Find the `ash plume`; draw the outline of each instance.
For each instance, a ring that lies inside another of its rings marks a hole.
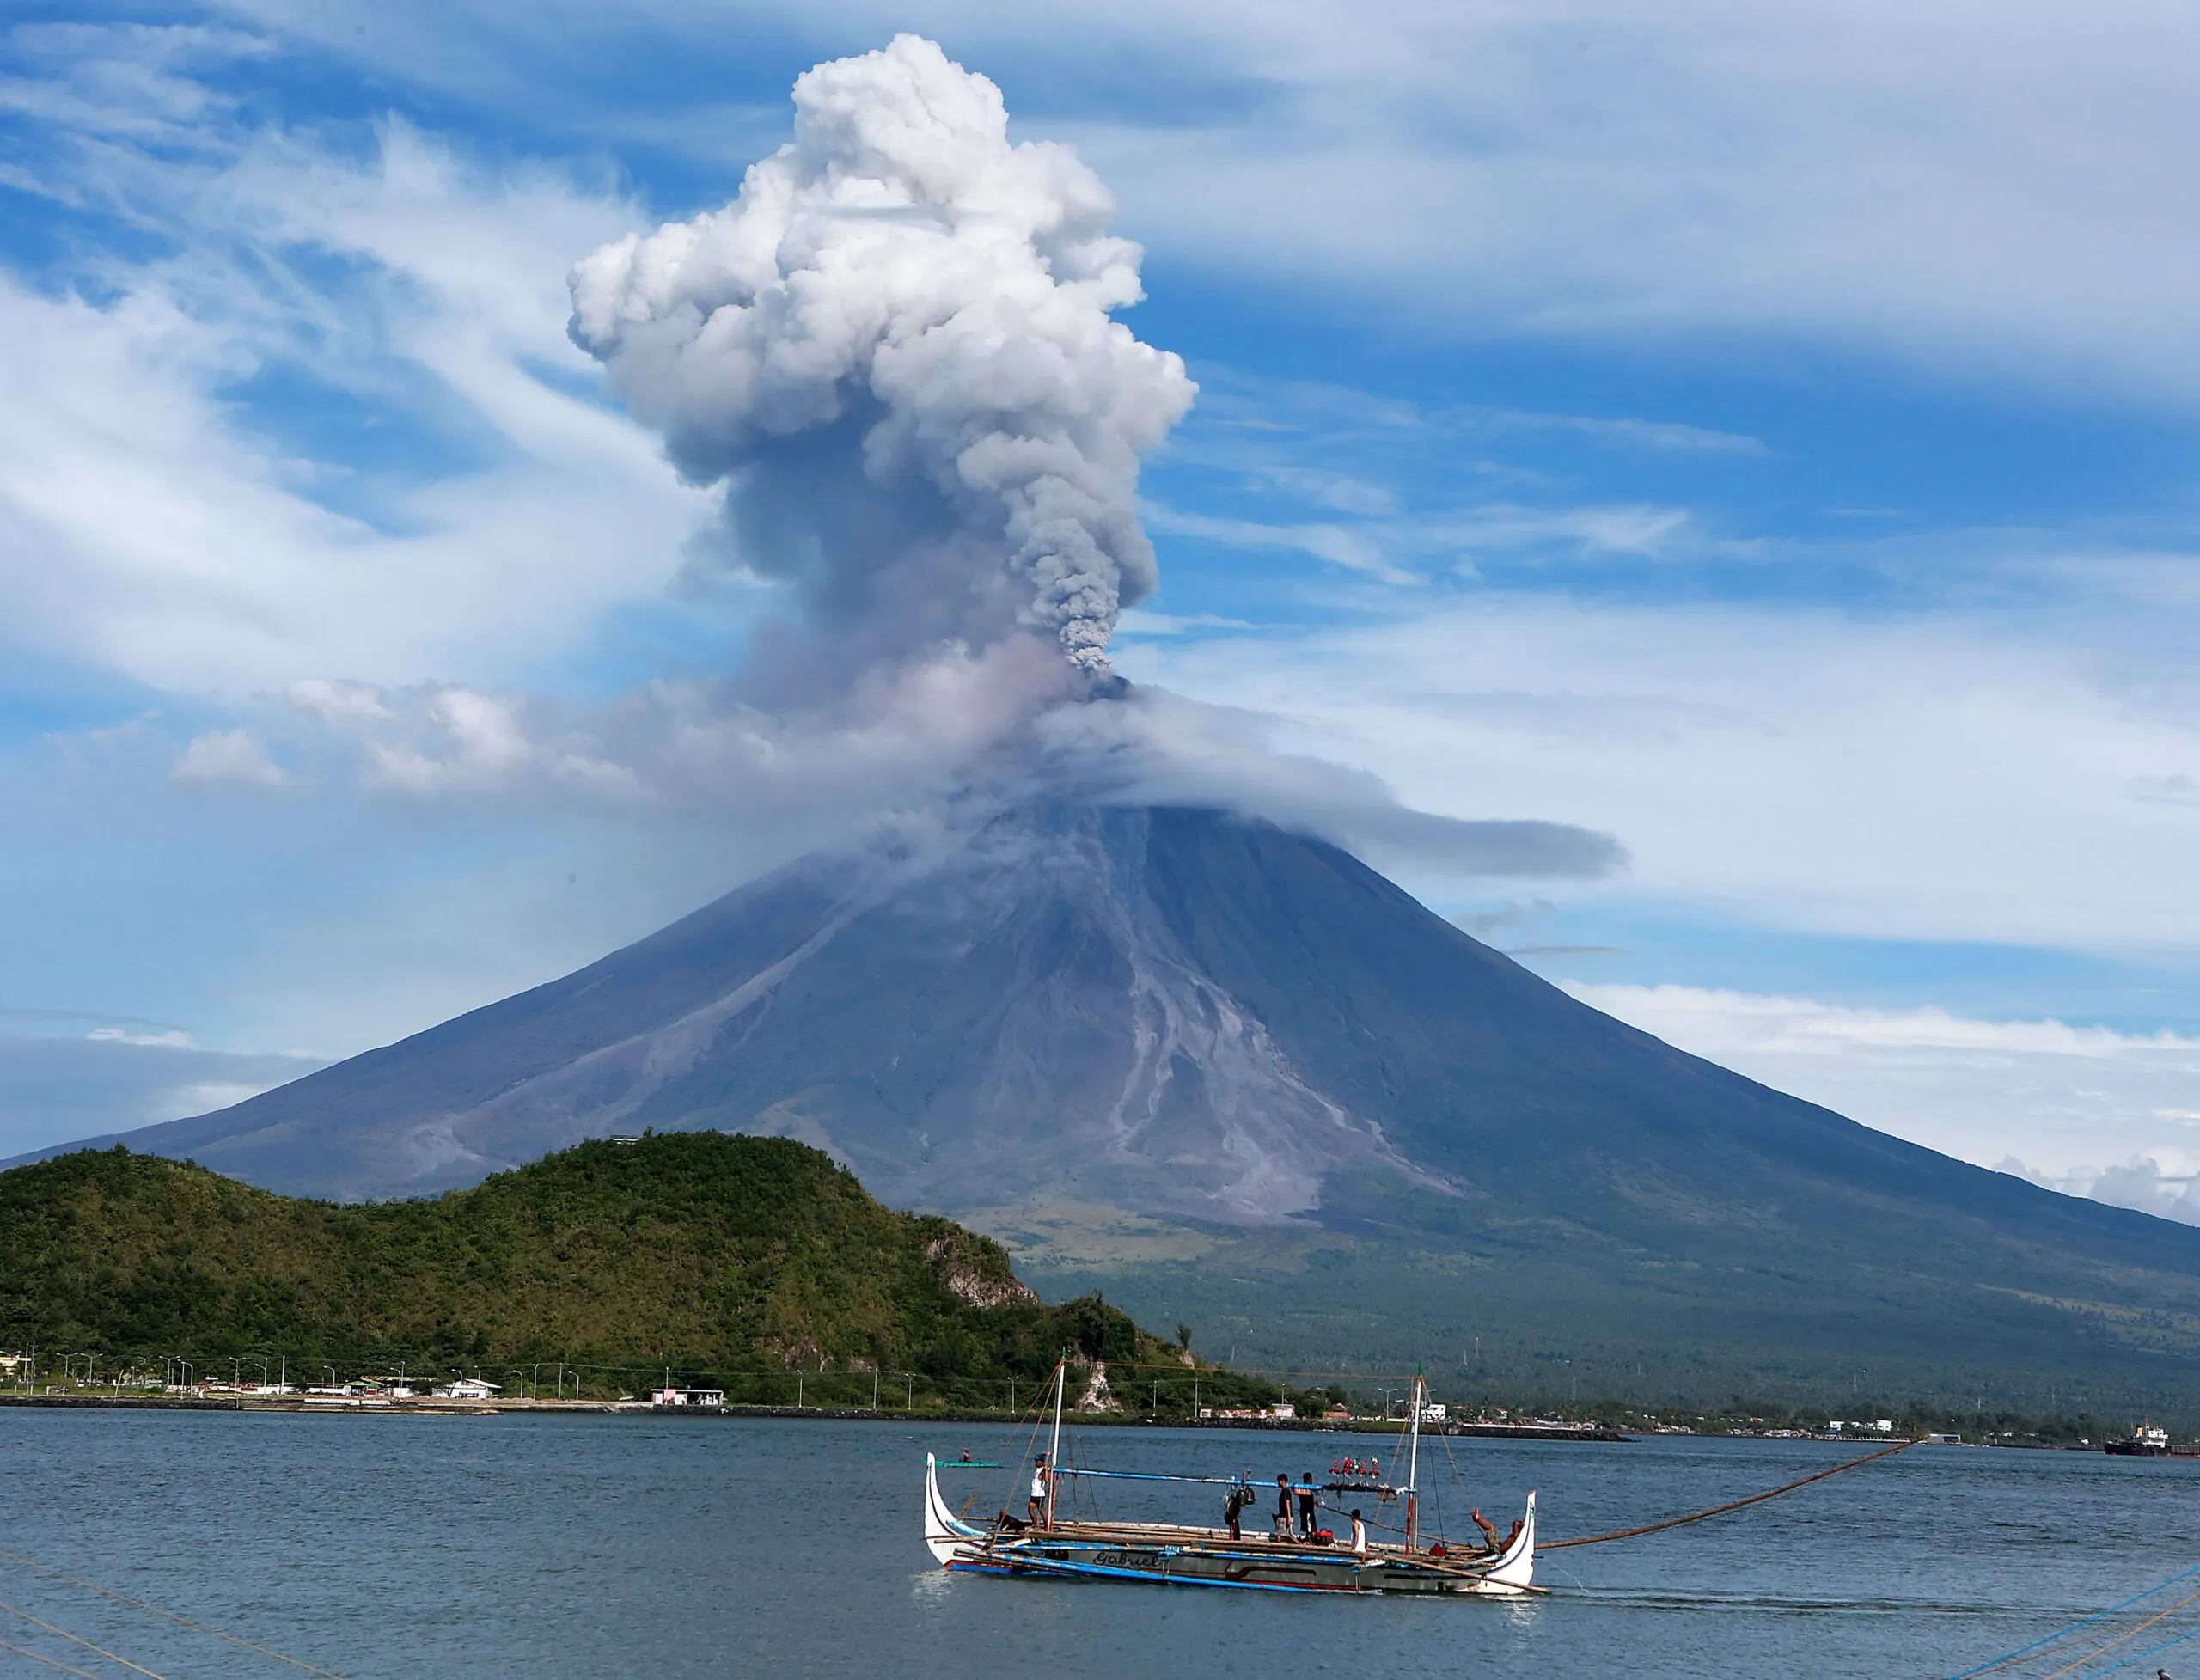
[[[816,65],[796,82],[794,141],[752,167],[729,205],[598,249],[572,271],[571,337],[602,363],[632,413],[663,433],[671,461],[690,481],[726,485],[724,547],[739,568],[793,586],[805,613],[804,633],[761,648],[756,681],[781,699],[814,699],[864,671],[1024,637],[1052,641],[1069,669],[1054,685],[1064,696],[1107,674],[1107,646],[1120,610],[1152,591],[1157,567],[1134,504],[1140,457],[1160,443],[1195,394],[1179,357],[1140,342],[1111,313],[1140,300],[1140,247],[1107,233],[1114,199],[1066,146],[1009,141],[1001,92],[924,39],[903,34],[883,50]]]
[[[1155,589],[1156,556],[1137,519],[1138,472],[1196,394],[1180,359],[1137,339],[1113,315],[1140,299],[1140,247],[1107,231],[1115,205],[1102,182],[1061,144],[1010,142],[1000,90],[908,34],[880,51],[816,65],[796,81],[794,140],[749,169],[730,204],[600,247],[571,269],[569,333],[690,482],[723,487],[723,516],[691,547],[690,577],[715,570],[784,588],[792,611],[755,622],[744,656],[728,674],[658,680],[608,700],[570,703],[437,682],[400,690],[310,681],[290,690],[291,716],[356,742],[366,784],[403,797],[602,804],[691,814],[777,857],[883,828],[965,836],[1020,804],[1157,803],[1234,809],[1443,874],[1593,877],[1624,865],[1615,841],[1559,824],[1464,822],[1406,811],[1375,778],[1279,751],[1268,720],[1121,683],[1107,663],[1118,613]],[[220,768],[280,777],[266,751],[234,731]],[[314,748],[260,719],[290,762]]]

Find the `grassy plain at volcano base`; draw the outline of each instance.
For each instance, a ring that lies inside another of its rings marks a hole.
[[[0,1347],[40,1348],[47,1370],[66,1352],[121,1361],[189,1358],[207,1375],[233,1358],[288,1357],[293,1371],[505,1366],[560,1361],[592,1369],[591,1391],[631,1385],[645,1373],[713,1377],[736,1399],[790,1400],[800,1370],[811,1402],[869,1393],[871,1370],[906,1373],[916,1394],[961,1404],[998,1404],[1015,1384],[1028,1401],[1063,1350],[1129,1372],[1151,1367],[1190,1394],[1184,1357],[1094,1295],[1050,1308],[1018,1281],[1001,1248],[948,1220],[889,1211],[822,1153],[792,1141],[700,1133],[587,1144],[434,1200],[349,1205],[279,1197],[193,1165],[114,1149],[64,1156],[0,1174]],[[1201,1371],[1206,1393],[1224,1397],[1240,1387],[1223,1373]]]
[[[1797,1241],[1785,1265],[1755,1229],[1732,1242],[1706,1219],[1686,1255],[1643,1235],[1495,1212],[1499,1205],[1396,1196],[1317,1214],[1309,1224],[1254,1229],[1109,1222],[1101,1209],[1031,1203],[966,1217],[1006,1243],[1023,1277],[1052,1297],[1097,1289],[1144,1322],[1195,1325],[1200,1351],[1240,1370],[1387,1375],[1425,1365],[1439,1398],[1504,1404],[1614,1398],[1648,1408],[1730,1409],[1749,1401],[1806,1408],[1824,1417],[1903,1415],[1914,1402],[1934,1412],[1987,1408],[2158,1420],[2200,1433],[2200,1292],[2191,1276],[2152,1266],[2073,1257],[2046,1237],[2031,1249],[1995,1230],[1909,1231],[1910,1245]]]

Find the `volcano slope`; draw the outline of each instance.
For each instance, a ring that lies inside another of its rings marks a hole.
[[[593,1135],[705,1128],[790,1136],[830,1151],[888,1204],[949,1212],[1009,1243],[1023,1274],[1049,1293],[1097,1286],[1146,1323],[1190,1322],[1207,1352],[1245,1364],[1348,1370],[1427,1359],[1454,1390],[1627,1395],[1640,1399],[1916,1397],[2200,1414],[2200,1231],[2044,1190],[1890,1138],[1676,1050],[1577,1002],[1447,923],[1352,857],[1325,843],[1210,810],[1047,807],[1016,811],[952,842],[802,860],[581,971],[215,1114],[128,1133],[127,1142],[293,1194],[370,1199],[453,1188]]]

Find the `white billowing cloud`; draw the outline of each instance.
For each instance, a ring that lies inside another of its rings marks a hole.
[[[418,711],[434,746],[425,748],[408,741],[370,740],[364,747],[370,781],[410,795],[503,791],[526,781],[578,785],[600,794],[623,795],[634,787],[633,772],[567,742],[541,742],[529,731],[525,701],[514,697],[487,694],[457,686],[443,686],[426,693]],[[341,715],[341,722],[369,722],[394,715],[376,697],[376,711],[356,710]]]
[[[1155,557],[1137,519],[1139,458],[1158,444],[1194,395],[1179,358],[1140,343],[1111,314],[1140,300],[1139,247],[1106,232],[1115,204],[1098,179],[1059,144],[1010,142],[1000,91],[920,38],[901,34],[885,50],[818,65],[796,82],[794,141],[749,169],[737,199],[721,210],[602,247],[572,272],[572,338],[602,361],[634,413],[664,432],[673,459],[692,482],[729,482],[728,513],[743,565],[794,584],[824,626],[859,630],[859,661],[1035,630],[1054,638],[1073,667],[1099,673],[1118,612],[1154,588]]]
[[[2036,1170],[2013,1155],[1995,1164],[1997,1169],[2067,1194],[2084,1196],[2190,1224],[2200,1222],[2200,1150],[2170,1147],[2136,1155],[2121,1164],[2103,1168],[2083,1166],[2060,1176]]]
[[[231,729],[205,731],[192,738],[171,773],[176,781],[188,785],[281,785],[287,779],[281,767],[273,761],[262,741],[246,729]]]
[[[2003,1021],[1965,1017],[1940,1008],[1881,1009],[1673,985],[1644,986],[1568,982],[1574,996],[1672,1044],[1868,1125],[1962,1158],[2026,1176],[2056,1188],[2200,1224],[2200,1200],[2190,1189],[2200,1164],[2200,1038],[2166,1032],[2133,1034],[2047,1019]]]
[[[331,724],[358,724],[388,719],[394,716],[374,686],[360,682],[324,679],[302,679],[289,685],[284,696],[292,706]]]

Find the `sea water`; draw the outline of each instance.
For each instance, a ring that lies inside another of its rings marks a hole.
[[[1005,1459],[1002,1471],[943,1470],[944,1492],[976,1515],[1022,1504],[1030,1439],[998,1426],[644,1416],[145,1414],[0,1408],[0,1547],[348,1677],[812,1677],[1175,1676],[1860,1677],[1948,1677],[2200,1561],[2200,1462],[1926,1445],[1744,1512],[1646,1538],[1545,1555],[1537,1577],[1553,1593],[1525,1602],[1304,1596],[1142,1585],[959,1579],[934,1567],[919,1537],[923,1453]],[[1626,1444],[1424,1441],[1430,1523],[1470,1534],[1470,1504],[1506,1528],[1536,1488],[1545,1539],[1607,1530],[1714,1505],[1826,1468],[1859,1449],[1812,1442],[1653,1438]],[[0,1639],[101,1674],[128,1671],[22,1619],[25,1611],[171,1680],[301,1671],[0,1558]],[[1390,1445],[1340,1434],[1103,1428],[1080,1432],[1064,1457],[1116,1469],[1296,1476]],[[1112,1514],[1219,1521],[1221,1488],[1107,1483]],[[2198,1640],[2160,1659],[2173,1677],[2200,1673]],[[59,1672],[0,1650],[0,1675]]]

